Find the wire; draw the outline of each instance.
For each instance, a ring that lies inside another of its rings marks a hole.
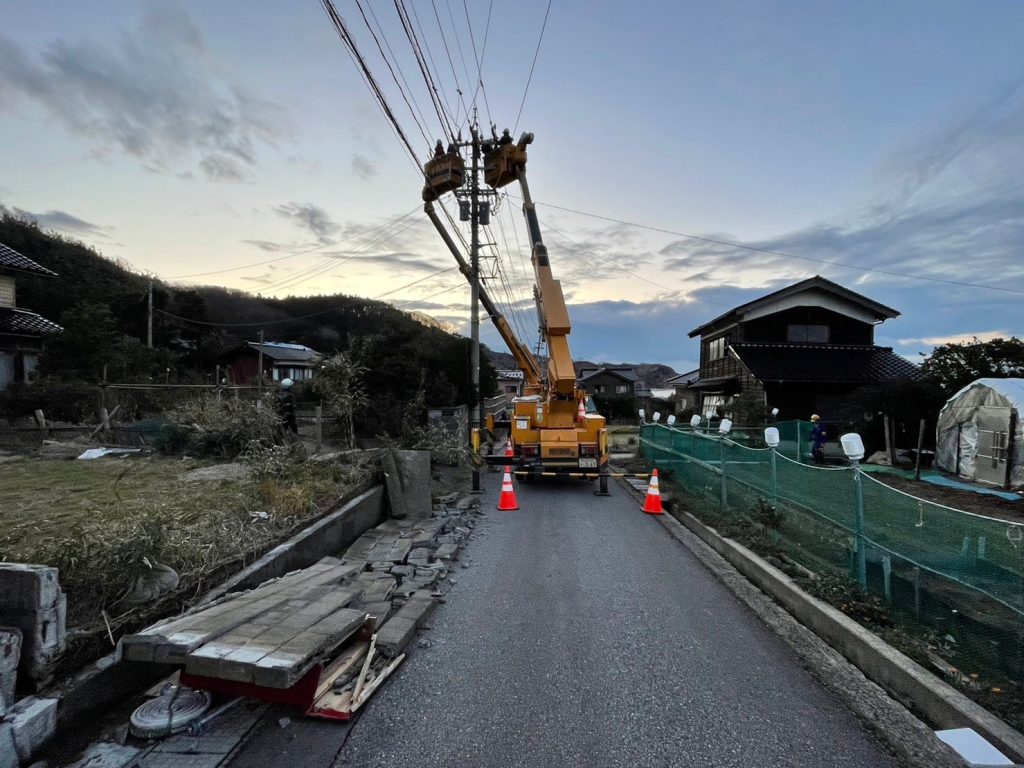
[[[440,73],[433,56],[429,45],[429,41],[419,18],[415,3],[411,3],[411,7],[412,13],[419,31],[419,36],[423,41],[423,47],[430,62],[433,75],[437,81],[441,81]],[[444,101],[445,108],[445,112],[450,118],[452,122],[457,124],[458,120],[458,104],[454,113],[445,92],[441,91],[441,95]],[[458,84],[456,81],[456,88],[461,97],[461,92],[458,88]]]
[[[402,0],[394,0],[394,4],[404,31],[411,46],[418,66],[425,83],[433,105],[443,130],[453,143],[456,139],[455,132],[449,120],[435,83],[431,74],[408,13]]]
[[[926,281],[957,286],[993,290],[1018,294],[1024,294],[1024,289],[1012,288],[953,280],[917,274],[912,274],[887,270],[806,256],[719,239],[689,234],[601,215],[535,200],[535,204],[563,211],[646,230],[729,247],[812,262],[864,272],[869,272],[910,279]]]
[[[482,77],[483,54],[485,53],[487,36],[488,35],[493,5],[493,0],[490,0],[485,28],[484,41],[482,51],[478,54],[472,25],[469,14],[467,1],[463,0],[463,5],[477,69],[477,87],[471,100],[471,106],[475,106],[478,94],[483,93],[484,98],[485,110],[487,114],[488,123],[493,125],[487,96]]]
[[[534,72],[534,69],[538,58],[552,3],[552,0],[548,0],[547,6],[539,37],[529,74],[517,115],[516,120],[514,124],[513,133],[517,131],[519,122]]]
[[[431,0],[431,3],[448,61],[451,69],[462,108],[465,110],[466,116],[468,119],[469,110],[466,104],[463,91],[457,74],[455,70],[454,64],[437,8],[435,0]],[[461,127],[461,123],[456,119],[456,123]],[[413,9],[415,15],[415,3]]]

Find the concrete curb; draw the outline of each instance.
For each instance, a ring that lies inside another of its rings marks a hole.
[[[340,507],[301,531],[204,596],[197,604],[204,604],[229,592],[252,588],[267,580],[313,564],[325,556],[339,552],[386,518],[383,486],[377,485],[351,498],[351,492],[339,500]],[[123,660],[119,646],[114,652],[98,660],[45,694],[59,698],[57,714],[57,735],[97,710],[139,692],[172,672],[175,666]]]
[[[794,618],[850,661],[869,679],[938,728],[971,727],[1017,762],[1024,762],[1024,736],[1006,723],[930,673],[924,668],[836,609],[804,592],[785,574],[745,547],[722,536],[687,512],[680,511],[673,516],[663,515],[658,518],[670,533],[688,547],[693,548],[678,529],[683,526],[724,559],[752,583],[786,609]]]

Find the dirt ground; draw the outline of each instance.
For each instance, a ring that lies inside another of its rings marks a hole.
[[[1024,497],[1018,501],[1005,500],[996,496],[940,486],[923,481],[916,481],[895,475],[878,472],[870,475],[875,479],[903,492],[943,505],[974,513],[1016,522],[1024,522]]]

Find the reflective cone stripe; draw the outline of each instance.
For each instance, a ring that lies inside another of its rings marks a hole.
[[[514,511],[519,509],[512,483],[510,466],[506,466],[503,477],[501,491],[497,506],[497,510],[502,511]]]
[[[658,473],[657,467],[652,472],[648,489],[642,511],[646,513],[654,515],[663,514],[659,488]]]
[[[506,445],[505,456],[510,457],[514,455],[512,444],[509,438]]]

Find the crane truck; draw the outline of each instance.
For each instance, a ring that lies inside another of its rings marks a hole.
[[[545,368],[531,351],[518,337],[482,285],[479,290],[480,303],[516,360],[524,379],[523,395],[513,398],[509,429],[512,457],[500,453],[483,458],[492,465],[510,464],[530,476],[580,476],[599,479],[599,494],[607,494],[608,442],[605,418],[595,411],[585,391],[579,389],[568,342],[571,325],[560,282],[555,280],[526,177],[527,146],[534,140],[532,133],[524,133],[518,141],[484,142],[484,180],[495,189],[519,181],[535,279],[534,291],[541,339],[547,346],[547,364]],[[467,173],[462,158],[454,151],[435,157],[424,166],[423,208],[468,280],[472,278],[472,270],[433,207],[435,199],[464,185]]]

